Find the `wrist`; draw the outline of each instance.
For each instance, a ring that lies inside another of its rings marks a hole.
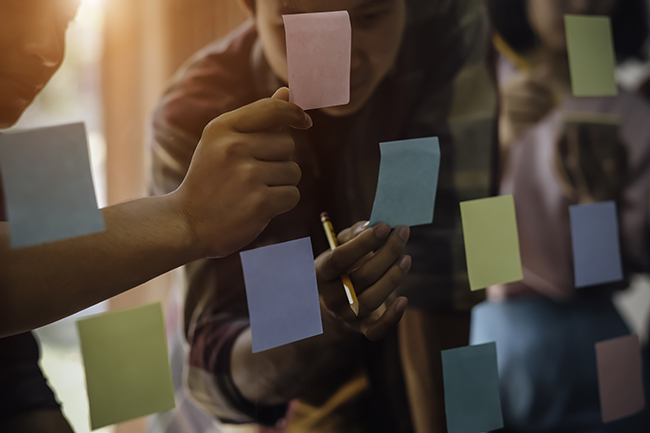
[[[173,239],[174,247],[184,259],[184,264],[207,257],[202,242],[191,217],[188,213],[179,196],[178,190],[164,196],[158,197],[164,210],[163,212],[166,226],[169,227],[169,232],[173,234]]]

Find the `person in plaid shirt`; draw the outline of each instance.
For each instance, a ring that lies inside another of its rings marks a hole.
[[[295,209],[275,219],[250,248],[311,236],[316,262],[325,332],[322,336],[252,355],[251,338],[241,263],[237,254],[221,259],[198,261],[185,267],[184,328],[190,346],[185,390],[205,412],[226,423],[257,423],[286,431],[335,432],[374,432],[445,431],[440,349],[468,345],[470,311],[483,297],[468,288],[458,202],[489,196],[493,191],[497,153],[495,134],[496,92],[489,59],[488,27],[483,2],[478,0],[268,0],[245,2],[253,18],[225,38],[198,52],[174,78],[154,112],[151,144],[153,193],[159,195],[176,190],[186,173],[204,126],[217,116],[269,95],[287,82],[282,14],[348,9],[353,25],[353,50],[350,105],[312,111],[314,126],[308,131],[291,133],[296,143],[294,159],[302,168],[301,201]],[[379,142],[432,136],[440,138],[442,158],[434,224],[392,231],[382,225],[369,229],[362,223],[370,216],[379,171]],[[388,308],[377,322],[355,320],[347,307],[330,300],[332,292],[344,296],[338,276],[362,257],[367,262],[351,274],[366,315],[385,301]],[[337,228],[346,228],[339,238],[353,246],[356,256],[333,267],[318,215],[327,210]]]

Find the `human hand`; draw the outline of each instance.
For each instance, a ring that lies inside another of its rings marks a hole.
[[[545,67],[536,69],[533,73],[520,73],[507,84],[502,92],[502,107],[499,119],[499,137],[501,145],[507,148],[527,130],[541,121],[554,108],[555,102],[554,94],[549,85],[549,73]]]
[[[392,231],[388,224],[380,224],[372,228],[367,228],[367,223],[362,222],[341,232],[338,236],[340,246],[336,250],[323,252],[315,261],[316,271],[319,287],[325,328],[328,324],[341,330],[359,333],[374,341],[383,338],[388,331],[400,321],[408,302],[403,296],[397,299],[382,313],[375,313],[400,284],[411,267],[411,257],[402,254],[410,235],[410,227],[402,226]],[[357,318],[350,308],[340,277],[348,271],[358,297],[360,308]]]
[[[207,126],[193,157],[187,176],[177,190],[171,194],[177,210],[189,226],[201,257],[224,257],[248,245],[263,231],[273,217],[293,209],[299,201],[300,195],[297,185],[301,177],[301,171],[298,165],[291,160],[295,142],[286,127],[305,130],[312,126],[311,118],[299,107],[288,102],[288,89],[282,87],[271,99],[264,99],[218,117]]]

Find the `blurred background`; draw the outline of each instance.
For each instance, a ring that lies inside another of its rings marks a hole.
[[[247,18],[236,0],[83,0],[78,16],[67,33],[68,49],[64,65],[15,128],[26,128],[81,121],[85,122],[88,130],[94,180],[100,207],[146,195],[147,189],[146,137],[150,113],[166,82],[182,63],[199,48],[231,31]],[[78,433],[89,432],[88,409],[82,364],[74,321],[80,316],[166,300],[172,277],[166,275],[139,288],[67,319],[38,330],[42,345],[42,366],[63,405],[64,412]],[[618,295],[617,303],[632,327],[646,339],[645,331],[650,307],[650,281],[646,278],[637,278],[631,291]],[[634,89],[650,75],[648,65],[636,63],[621,66],[619,77],[622,85]],[[146,428],[146,418],[97,431],[104,433],[143,433]]]

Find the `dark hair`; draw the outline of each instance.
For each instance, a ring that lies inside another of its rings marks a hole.
[[[644,50],[648,34],[648,20],[646,0],[618,0],[611,15],[614,44],[617,60],[621,62],[629,58],[635,57],[641,59],[647,58]],[[528,20],[526,0],[487,0],[487,7],[493,27],[514,50],[520,53],[524,53],[532,49],[538,44],[538,40]]]

